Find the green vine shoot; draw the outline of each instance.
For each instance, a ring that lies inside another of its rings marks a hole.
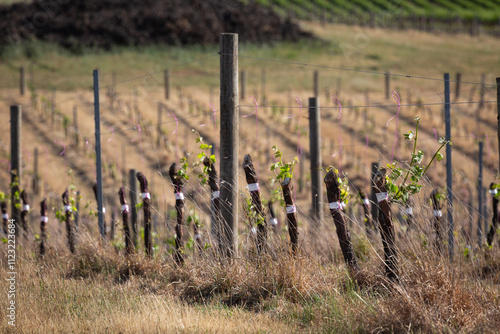
[[[421,119],[420,115],[413,118],[416,123],[415,131],[410,131],[404,134],[405,140],[413,141],[413,147],[410,164],[407,168],[398,166],[396,162],[386,165],[390,172],[386,177],[387,183],[387,188],[392,200],[400,203],[406,205],[410,195],[418,193],[422,186],[419,182],[426,173],[430,167],[435,161],[439,162],[444,158],[440,151],[445,146],[452,143],[444,138],[440,138],[438,142],[440,145],[427,165],[423,164],[424,152],[421,150],[417,150],[419,124]]]

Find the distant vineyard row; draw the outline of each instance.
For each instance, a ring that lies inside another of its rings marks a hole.
[[[407,0],[403,1],[397,0],[255,0],[260,4],[272,7],[282,13],[290,13],[302,19],[309,19],[313,17],[323,17],[327,19],[333,19],[341,22],[355,20],[364,21],[376,18],[382,18],[392,20],[402,20],[412,17],[441,21],[460,20],[467,22],[477,20],[484,25],[495,25],[499,23],[500,13],[500,0],[479,0],[475,1],[461,0]]]

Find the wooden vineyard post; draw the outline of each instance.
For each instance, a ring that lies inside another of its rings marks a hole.
[[[299,176],[297,184],[298,184],[298,192],[302,194],[304,190],[305,186],[305,163],[300,163],[299,161]]]
[[[28,235],[28,224],[27,219],[30,209],[29,201],[28,199],[28,195],[24,189],[21,193],[21,199],[23,203],[22,207],[21,216],[21,226],[23,230],[23,234],[25,239],[27,239]]]
[[[497,86],[497,135],[498,153],[498,169],[500,172],[500,77],[498,78],[496,78]]]
[[[483,225],[485,237],[487,236],[488,224],[489,226],[488,221],[486,217],[488,217],[488,213],[487,202],[486,197],[487,199],[487,188],[485,187],[482,188],[483,204],[483,208],[482,212],[484,227]]]
[[[498,169],[500,172],[500,77],[498,77],[496,78],[497,98],[497,143],[499,152],[499,162]]]
[[[115,208],[112,208],[111,212],[110,227],[110,231],[109,240],[113,241],[115,237],[115,233],[116,217],[116,212]]]
[[[275,233],[279,233],[278,227],[279,223],[278,219],[273,208],[273,204],[270,200],[268,203],[269,211],[271,218],[271,219],[270,223]]]
[[[366,232],[369,237],[372,236],[373,228],[374,227],[373,220],[372,216],[370,212],[370,201],[369,199],[363,191],[359,191],[359,197],[360,197],[362,201],[362,205],[364,214],[364,218],[363,219],[365,223]]]
[[[390,99],[390,73],[389,71],[385,73],[385,92],[386,100]]]
[[[78,118],[78,110],[76,105],[74,106],[73,107],[73,119],[74,135],[73,133],[75,146],[78,150],[79,142],[79,137]]]
[[[48,223],[47,208],[47,200],[44,198],[40,204],[40,210],[41,216],[40,225],[41,235],[40,240],[41,238],[40,247],[40,256],[42,256],[45,254],[46,246],[46,238],[47,240],[46,231],[46,224]]]
[[[105,211],[106,213],[106,210],[104,206],[104,202],[102,199],[102,213],[101,213],[98,208],[98,214],[102,214],[102,218],[103,232],[102,237],[103,235],[103,240],[106,240],[107,229]],[[97,186],[98,188],[97,184],[94,184],[93,186],[93,190],[96,200],[97,201],[98,201]]]
[[[342,205],[340,201],[340,195],[341,191],[339,182],[338,181],[339,177],[337,173],[331,170],[324,177],[327,193],[327,197],[329,204],[329,208],[336,227],[336,230],[340,245],[345,261],[351,270],[357,270],[359,269],[348,229],[341,212],[342,210]]]
[[[238,84],[238,34],[220,34],[220,111],[220,138],[222,138],[220,145],[220,199],[221,203],[220,207],[222,224],[224,233],[224,251],[228,257],[232,257],[237,256],[236,240],[238,228],[238,157],[239,135],[239,112],[238,107],[239,103]]]
[[[480,102],[478,108],[479,109],[483,109],[484,105],[484,98],[486,90],[486,78],[485,74],[481,74],[481,78],[480,95]],[[479,133],[478,134],[479,136]]]
[[[106,228],[104,220],[103,195],[102,163],[101,158],[101,143],[100,120],[100,115],[99,74],[99,70],[93,70],[94,108],[95,132],[95,142],[96,164],[96,172],[97,180],[95,193],[97,202],[98,218],[98,224],[101,237],[104,242],[106,235]]]
[[[261,76],[261,92],[262,90],[261,97],[262,105],[264,105],[264,107],[267,103],[266,92],[266,70],[264,69],[262,69]]]
[[[240,86],[241,90],[240,95],[241,100],[243,100],[245,99],[246,89],[246,73],[243,69],[240,73]]]
[[[162,128],[161,130],[162,124],[162,113],[163,105],[160,101],[158,104],[158,112],[157,131],[157,147],[159,147],[161,143],[162,135]]]
[[[478,176],[477,190],[478,196],[478,228],[477,232],[478,242],[478,246],[481,247],[482,243],[483,234],[482,223],[483,218],[481,213],[483,206],[482,202],[483,198],[482,194],[483,184],[483,144],[482,140],[479,144],[479,148],[478,165],[479,165]]]
[[[310,161],[311,183],[312,208],[313,216],[317,223],[316,226],[320,226],[321,214],[321,208],[320,204],[323,200],[323,194],[321,184],[321,174],[320,170],[322,165],[321,152],[321,122],[319,104],[319,100],[316,96],[315,98],[309,98],[309,117],[310,139]]]
[[[165,98],[167,100],[169,100],[170,96],[170,74],[169,70],[165,70],[164,73],[164,80]]]
[[[137,248],[138,246],[138,218],[136,206],[137,204],[137,193],[138,195],[136,176],[136,170],[132,168],[129,172],[129,182],[130,190],[129,194],[130,198],[131,214],[131,225],[132,239],[134,247]]]
[[[461,77],[461,73],[457,72],[459,73],[456,73],[455,93],[455,101],[457,101],[459,99],[460,95],[460,91]]]
[[[174,259],[177,264],[184,264],[183,251],[183,243],[182,239],[183,235],[183,231],[182,229],[184,218],[184,195],[183,193],[184,181],[177,173],[176,164],[174,163],[170,166],[169,173],[172,184],[174,187],[174,193],[176,201],[175,206],[176,211],[177,215],[175,233],[176,231],[175,240],[176,251],[174,255]]]
[[[112,74],[111,87],[109,88],[110,90],[110,109],[113,113],[115,110],[115,101],[117,97],[116,87],[117,75],[116,71],[113,71]]]
[[[448,142],[446,145],[446,181],[447,185],[446,189],[447,201],[447,216],[449,225],[448,228],[448,251],[450,260],[453,260],[454,246],[454,230],[453,209],[452,168],[452,158],[451,135],[451,124],[450,101],[450,92],[449,73],[444,73],[444,86],[445,104],[444,108],[446,133],[445,138]]]
[[[209,178],[208,183],[211,190],[211,210],[212,218],[211,223],[214,225],[211,228],[212,234],[215,234],[217,245],[219,247],[219,251],[222,247],[223,235],[224,232],[222,228],[220,217],[220,194],[217,173],[215,167],[210,158],[206,157],[203,162],[204,166],[208,167],[208,174]]]
[[[487,243],[490,248],[493,244],[495,234],[498,224],[498,208],[499,200],[496,196],[498,191],[497,190],[494,183],[491,183],[490,186],[489,192],[492,196],[492,209],[493,213],[492,222],[490,225],[490,228],[487,237]]]
[[[434,229],[436,234],[435,245],[437,250],[441,253],[442,251],[442,246],[443,242],[442,231],[441,225],[442,217],[441,203],[438,197],[439,191],[436,189],[434,189],[431,194],[431,199],[433,207],[434,225]]]
[[[38,168],[38,148],[35,148],[34,151],[34,167],[33,184],[32,183],[33,188],[33,192],[36,196],[37,195],[39,194],[40,186]]]
[[[374,177],[377,173],[380,167],[379,163],[377,162],[372,162],[371,167],[371,172],[370,176],[371,188],[370,202],[373,203],[377,203],[376,190],[374,183],[373,184]],[[371,212],[372,220],[373,222],[378,221],[378,214],[379,208],[378,210],[378,205],[372,205],[371,208]],[[371,225],[374,226],[375,224]]]
[[[144,217],[144,243],[146,255],[149,257],[152,257],[152,242],[151,219],[151,198],[150,194],[148,190],[148,183],[146,178],[143,173],[137,172],[136,176],[140,186],[141,196],[143,200],[143,205],[142,205]]]
[[[25,78],[25,67],[23,66],[21,67],[20,68],[20,95],[24,97],[26,85]]]
[[[252,203],[255,208],[256,212],[257,226],[257,248],[259,255],[264,250],[267,239],[267,226],[266,217],[263,211],[262,203],[260,193],[258,178],[255,171],[251,157],[248,153],[244,158],[243,165],[244,170],[249,191],[252,199]]]
[[[11,215],[14,220],[16,238],[19,234],[20,218],[20,200],[19,196],[20,192],[20,183],[22,179],[21,171],[22,141],[21,131],[22,129],[22,115],[21,106],[10,106],[11,152]]]
[[[125,244],[126,254],[128,255],[133,253],[135,249],[132,239],[130,226],[129,225],[129,221],[128,217],[129,217],[130,208],[127,203],[126,198],[125,191],[124,187],[121,187],[118,193],[121,206],[121,210],[123,222],[123,226],[125,235]]]
[[[75,237],[73,224],[72,217],[72,209],[71,205],[69,201],[69,197],[68,190],[64,190],[66,191],[62,194],[62,199],[64,207],[66,228],[68,243],[70,251],[73,255],[75,252]]]
[[[378,223],[379,221],[384,253],[385,260],[386,276],[391,280],[397,280],[399,275],[398,270],[397,255],[395,243],[395,237],[394,226],[392,220],[392,214],[389,202],[388,193],[386,187],[386,180],[385,178],[386,170],[381,168],[373,177],[373,184],[375,189],[377,202],[378,202]]]
[[[298,244],[298,226],[296,214],[296,209],[292,195],[292,191],[291,178],[287,177],[281,183],[282,190],[286,208],[287,219],[288,225],[288,229],[290,237],[292,252],[293,256],[297,254]]]
[[[7,228],[9,217],[7,210],[7,203],[4,201],[3,200],[0,204],[1,209],[2,213],[2,220],[3,231],[6,236],[8,232]]]

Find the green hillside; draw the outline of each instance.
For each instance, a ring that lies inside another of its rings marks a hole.
[[[410,0],[406,1],[390,0],[286,0],[255,0],[263,5],[270,6],[283,14],[290,14],[302,19],[320,19],[342,23],[357,24],[366,24],[382,26],[394,26],[415,27],[426,25],[423,29],[429,29],[429,24],[443,25],[447,25],[455,29],[476,23],[487,26],[499,26],[500,10],[500,1],[492,0],[469,1],[465,0]]]

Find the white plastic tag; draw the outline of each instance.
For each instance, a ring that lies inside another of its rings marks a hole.
[[[332,210],[337,210],[342,209],[342,204],[339,202],[333,202],[329,203],[329,208]]]
[[[142,199],[150,199],[150,193],[141,193]]]
[[[259,189],[259,183],[251,183],[253,184],[248,184],[248,188],[250,192],[252,192],[259,191],[260,187]]]
[[[184,200],[184,194],[182,193],[175,193],[175,196],[176,200]]]
[[[122,214],[124,212],[128,213],[129,211],[129,206],[126,204],[125,204],[121,206],[121,210]]]
[[[30,209],[30,205],[29,204],[25,204],[24,206],[23,204],[23,211],[29,211]]]
[[[440,210],[434,210],[434,216],[437,217],[442,217],[442,211]]]
[[[286,206],[286,212],[287,214],[291,214],[296,212],[296,209],[294,205],[290,206]]]
[[[212,199],[215,199],[220,197],[220,191],[216,191],[212,192]]]
[[[43,222],[47,223],[48,221],[48,217],[46,216],[42,216],[41,218],[41,222]]]
[[[376,193],[376,196],[377,200],[379,203],[383,201],[388,199],[388,193],[386,192],[382,192],[384,193]]]

